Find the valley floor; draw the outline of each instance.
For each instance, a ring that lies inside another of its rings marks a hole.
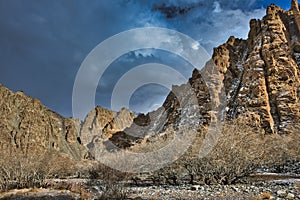
[[[207,186],[208,185],[200,186],[195,186],[169,187],[165,188],[159,187],[132,188],[130,189],[131,193],[130,197],[133,199],[137,197],[143,197],[140,199],[186,199],[184,200],[195,199],[207,200],[214,199],[229,199],[227,200],[236,199],[251,199],[255,200],[262,199],[300,199],[300,178],[296,181],[281,182],[259,182],[254,184],[236,185],[227,185],[223,186],[219,185]]]
[[[187,200],[194,199],[204,200],[219,199],[223,200],[240,199],[250,199],[254,200],[265,199],[274,199],[278,200],[289,199],[300,199],[300,176],[289,177],[288,175],[268,174],[260,174],[251,177],[252,183],[239,184],[233,185],[196,185],[174,186],[158,186],[136,187],[130,187],[124,188],[129,199],[145,200],[158,199],[164,200],[169,199]],[[98,199],[101,193],[98,189],[98,187],[92,187],[83,189],[78,186],[85,181],[75,180],[67,181],[73,183],[73,186],[67,189],[62,190],[51,188],[47,189],[41,188],[13,190],[0,194],[0,199],[7,199],[24,200],[35,199],[39,200],[54,199]]]

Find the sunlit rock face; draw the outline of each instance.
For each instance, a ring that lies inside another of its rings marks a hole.
[[[267,8],[265,17],[260,20],[256,19],[250,20],[250,28],[248,39],[239,39],[231,36],[226,43],[214,49],[212,58],[201,71],[195,69],[188,83],[178,86],[174,86],[161,107],[155,111],[137,117],[131,127],[124,130],[129,133],[140,138],[158,133],[170,128],[174,129],[184,126],[195,130],[201,126],[206,126],[217,120],[229,120],[240,118],[250,125],[262,128],[266,134],[279,133],[289,133],[300,121],[300,82],[299,75],[300,53],[300,15],[298,1],[293,0],[291,9],[286,11],[275,5],[271,5]],[[123,131],[113,136],[113,141],[120,141],[124,135]],[[131,144],[138,140],[131,137]]]
[[[220,70],[224,75],[224,84],[226,89],[227,99],[227,117],[230,119],[240,116],[245,116],[254,124],[263,128],[266,133],[283,133],[287,132],[296,124],[300,122],[299,103],[300,91],[299,86],[299,41],[300,37],[299,10],[297,1],[293,1],[291,10],[286,11],[277,6],[272,5],[267,8],[266,15],[262,20],[251,20],[249,36],[247,40],[242,40],[232,37],[224,44],[214,50],[213,59]]]
[[[88,113],[81,127],[80,133],[80,137],[83,145],[87,146],[90,150],[96,143],[104,141],[111,137],[116,133],[122,131],[133,123],[135,116],[132,112],[124,108],[117,112],[105,109],[98,106]]]
[[[110,137],[115,133],[123,130],[131,125],[135,116],[128,109],[123,109],[119,112],[115,112],[99,107],[97,107],[88,114],[84,122],[78,119],[69,118],[65,118],[43,106],[39,100],[32,98],[21,92],[14,92],[0,85],[0,128],[1,132],[0,137],[0,150],[18,149],[25,153],[33,150],[39,152],[51,151],[53,150],[70,156],[76,159],[81,159],[89,156],[89,145],[93,145],[95,140],[102,141]]]
[[[0,85],[0,131],[0,146],[1,150],[10,151],[13,149],[18,149],[24,153],[35,151],[41,153],[52,150],[69,155],[76,159],[80,159],[84,157],[87,152],[85,148],[80,143],[79,133],[80,121],[70,118],[65,118],[43,106],[39,100],[32,98],[21,92],[13,92],[3,86]]]

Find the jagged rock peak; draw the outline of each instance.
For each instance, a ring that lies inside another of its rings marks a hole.
[[[113,134],[117,132],[122,131],[126,128],[130,126],[135,118],[135,115],[129,110],[125,108],[122,108],[110,122],[105,125],[104,130],[106,137],[111,137],[112,135]]]
[[[133,113],[127,109],[123,108],[118,112],[115,112],[98,106],[88,113],[82,125],[80,133],[80,137],[82,141],[82,143],[86,146],[93,143],[97,140],[104,140],[111,137],[115,133],[123,130],[131,125],[135,117]]]
[[[263,127],[266,133],[282,133],[287,132],[296,124],[300,122],[300,105],[299,101],[300,97],[299,89],[300,85],[299,73],[300,55],[300,47],[299,40],[300,36],[299,29],[300,22],[298,5],[298,1],[293,1],[292,11],[286,11],[273,4],[267,8],[267,15],[261,20],[254,19],[250,21],[250,30],[247,41],[236,42],[235,37],[230,37],[228,41],[214,50],[213,59],[219,70],[223,75],[223,80],[227,96],[227,114],[229,118],[245,116],[252,125]]]
[[[291,10],[294,11],[299,11],[299,5],[298,0],[292,0],[291,6]]]
[[[283,11],[283,9],[281,7],[274,4],[272,4],[268,6],[266,12],[267,16],[272,15],[273,15],[273,16],[278,14],[280,12],[278,11]]]

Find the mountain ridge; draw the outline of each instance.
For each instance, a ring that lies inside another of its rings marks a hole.
[[[265,134],[284,134],[293,131],[300,121],[300,79],[299,75],[300,57],[299,51],[300,47],[300,15],[298,1],[293,0],[290,9],[286,11],[273,4],[269,5],[263,19],[251,19],[250,24],[250,30],[247,39],[239,39],[232,36],[225,43],[214,49],[212,58],[201,71],[195,69],[188,83],[178,86],[174,86],[162,106],[156,111],[151,112],[146,115],[150,120],[146,130],[150,130],[155,133],[146,133],[145,128],[134,124],[125,130],[130,135],[136,135],[136,138],[130,138],[127,144],[134,144],[142,138],[139,134],[146,135],[154,135],[167,129],[183,126],[196,130],[202,126],[208,126],[216,121],[240,119],[253,127],[261,128]],[[120,146],[124,132],[116,133],[112,141]],[[191,97],[193,102],[187,103]],[[196,115],[196,118],[189,118]],[[139,119],[143,120],[144,116]]]
[[[248,35],[248,39],[239,39],[231,36],[226,43],[215,48],[212,58],[213,64],[209,61],[205,67],[199,72],[195,69],[192,76],[189,81],[190,85],[194,88],[199,104],[204,105],[205,108],[220,106],[223,102],[217,102],[225,99],[221,96],[222,90],[218,87],[222,84],[215,82],[222,81],[224,86],[226,98],[226,116],[229,120],[234,118],[243,116],[252,121],[251,125],[256,125],[263,128],[266,133],[284,133],[288,132],[292,125],[300,123],[300,105],[299,101],[300,95],[299,63],[300,15],[298,1],[292,0],[291,9],[286,11],[279,7],[273,4],[268,7],[266,11],[266,15],[262,20],[252,19],[250,22],[250,30]],[[173,109],[177,106],[171,91],[162,106]],[[200,111],[201,116],[212,117],[209,109],[204,112]],[[207,81],[206,85],[213,83],[212,89],[207,88],[202,81]],[[213,67],[217,67],[219,72],[213,72]],[[208,100],[214,105],[206,105]],[[214,79],[214,74],[218,77],[214,80],[207,79]],[[177,115],[175,109],[173,117]],[[209,120],[205,120],[207,125]],[[209,92],[217,94],[208,94]]]
[[[161,107],[156,110],[144,115],[135,116],[131,111],[124,109],[117,113],[100,107],[93,109],[86,117],[84,121],[77,120],[69,118],[65,118],[45,107],[37,100],[31,98],[21,92],[12,92],[0,84],[1,99],[0,104],[2,120],[0,122],[3,140],[17,148],[21,145],[34,143],[36,137],[42,141],[43,148],[54,149],[68,154],[77,159],[88,157],[87,152],[93,152],[95,147],[102,142],[111,141],[119,145],[129,147],[141,139],[161,133],[169,129],[176,129],[183,126],[195,130],[221,120],[245,119],[248,125],[260,128],[267,134],[277,133],[282,134],[288,133],[300,123],[300,79],[299,75],[300,57],[300,14],[298,0],[292,0],[291,10],[285,10],[273,4],[266,9],[266,16],[261,19],[251,19],[250,24],[250,30],[247,39],[239,39],[232,36],[223,44],[215,48],[211,59],[201,71],[194,70],[188,82],[180,86],[174,86]],[[126,134],[131,136],[126,140]]]

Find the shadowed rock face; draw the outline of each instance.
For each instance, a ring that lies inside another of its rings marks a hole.
[[[4,150],[5,149],[14,148],[19,149],[25,153],[32,150],[40,152],[47,150],[53,150],[70,155],[74,158],[77,159],[83,158],[86,152],[85,148],[81,145],[78,138],[79,134],[77,127],[80,126],[80,121],[69,118],[64,118],[42,105],[40,101],[32,98],[26,95],[22,92],[12,92],[0,84],[0,128],[1,132],[0,137],[0,148]]]

